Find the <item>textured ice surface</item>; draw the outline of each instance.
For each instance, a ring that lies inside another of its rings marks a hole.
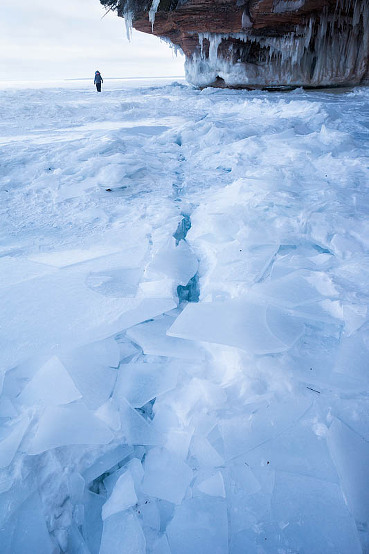
[[[153,554],[327,553],[350,554],[369,550],[368,449],[369,432],[368,401],[369,314],[368,134],[369,94],[365,89],[337,93],[299,90],[289,94],[205,89],[201,91],[182,85],[132,88],[107,79],[105,93],[98,96],[81,85],[54,89],[3,90],[0,100],[1,123],[0,326],[0,553]]]

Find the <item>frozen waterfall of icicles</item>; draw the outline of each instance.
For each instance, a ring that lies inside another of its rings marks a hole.
[[[247,31],[248,21],[245,13],[242,20],[246,30],[241,33],[226,34],[216,33],[199,33],[199,48],[191,58],[187,58],[185,66],[187,79],[196,86],[206,86],[223,79],[225,85],[234,86],[323,86],[359,84],[365,76],[369,79],[369,3],[361,0],[339,0],[335,14],[326,12],[318,18],[312,16],[307,27],[297,26],[294,32],[282,37],[262,37]],[[289,9],[286,2],[277,4],[278,11]],[[353,11],[352,18],[345,15],[350,5]]]
[[[369,91],[361,88],[344,95],[297,90],[290,94],[208,89],[201,91],[180,83],[142,87],[106,80],[100,96],[84,82],[48,89],[3,90],[0,99],[1,128],[0,311],[0,553],[8,554],[361,554],[369,549],[369,397],[369,200],[368,191]]]

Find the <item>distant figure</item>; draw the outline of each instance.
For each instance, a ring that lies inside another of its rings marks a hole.
[[[97,92],[101,92],[101,86],[103,82],[102,76],[101,75],[99,71],[96,71],[95,74],[94,83],[96,86]]]

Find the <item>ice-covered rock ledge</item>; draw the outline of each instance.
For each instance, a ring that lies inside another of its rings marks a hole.
[[[369,0],[118,0],[100,0],[106,7],[117,10],[118,15],[125,18],[128,26],[160,37],[183,51],[186,57],[186,77],[192,83],[201,87],[210,86],[251,88],[297,86],[319,87],[367,84],[369,80]]]

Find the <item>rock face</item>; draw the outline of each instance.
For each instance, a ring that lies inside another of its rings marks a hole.
[[[199,86],[262,87],[307,86],[313,87],[369,84],[369,0],[100,0],[103,5],[113,9],[137,30],[158,36],[181,48],[186,57],[186,75],[189,81]]]

